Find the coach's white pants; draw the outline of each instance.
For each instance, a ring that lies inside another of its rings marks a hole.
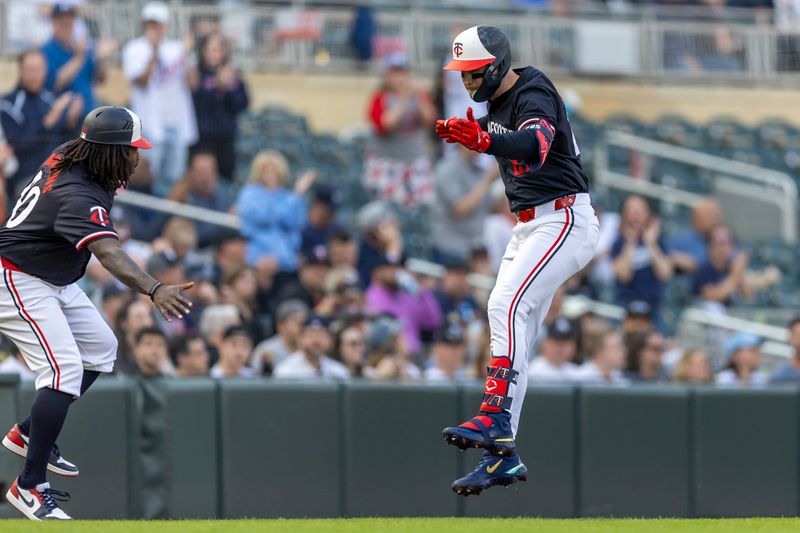
[[[599,237],[599,223],[587,194],[578,194],[573,206],[539,216],[530,222],[516,224],[502,260],[495,285],[488,302],[488,315],[491,332],[491,358],[509,358],[511,368],[519,373],[516,386],[511,385],[508,395],[513,399],[510,409],[512,426],[515,436],[528,379],[527,372],[529,352],[538,334],[555,292],[567,280],[586,266],[595,254]]]
[[[3,281],[0,285],[0,332],[12,340],[18,347],[31,370],[37,374],[36,389],[48,387],[79,397],[84,368],[100,372],[111,372],[117,353],[117,341],[112,331],[84,292],[75,283],[62,287],[52,285],[36,277],[3,268]]]

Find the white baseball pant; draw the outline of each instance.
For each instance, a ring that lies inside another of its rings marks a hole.
[[[116,356],[118,343],[112,331],[88,297],[75,283],[63,287],[54,285],[19,271],[2,268],[3,281],[0,285],[0,332],[16,344],[31,370],[37,374],[36,390],[48,387],[79,398],[84,368],[100,372],[111,372]]]
[[[573,203],[557,210],[555,201],[535,207],[536,217],[528,222],[520,222],[514,227],[512,237],[507,246],[488,304],[488,315],[491,333],[491,357],[482,410],[490,412],[510,411],[512,428],[515,436],[527,384],[527,371],[529,352],[538,334],[555,292],[563,283],[586,266],[594,256],[599,241],[599,222],[591,205],[589,194],[576,194]]]

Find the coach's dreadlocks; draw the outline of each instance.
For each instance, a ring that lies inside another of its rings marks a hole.
[[[60,159],[53,167],[53,172],[70,169],[73,165],[80,164],[89,172],[93,180],[97,182],[102,188],[112,193],[121,187],[127,187],[129,179],[135,169],[135,165],[130,159],[129,155],[131,147],[123,145],[101,144],[87,141],[79,138],[69,144],[62,153]]]

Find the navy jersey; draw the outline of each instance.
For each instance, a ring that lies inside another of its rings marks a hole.
[[[496,156],[504,183],[511,210],[518,211],[539,205],[570,194],[588,192],[588,179],[580,165],[579,152],[563,102],[554,85],[541,71],[529,66],[515,71],[520,77],[511,89],[488,103],[488,115],[479,121],[484,130],[496,134],[500,134],[541,127],[540,121],[546,121],[547,129],[555,129],[549,150],[543,154],[544,162],[540,169],[534,164]]]
[[[66,144],[57,148],[39,169],[37,173],[22,192],[9,218],[0,230],[0,257],[9,262],[22,271],[57,286],[65,286],[82,278],[91,255],[87,245],[95,239],[106,238],[118,238],[109,216],[113,201],[113,193],[107,191],[91,179],[87,171],[80,165],[73,166],[69,171],[52,172],[52,167],[58,160]]]

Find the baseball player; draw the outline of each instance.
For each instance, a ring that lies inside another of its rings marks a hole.
[[[78,467],[62,458],[55,444],[71,403],[87,391],[100,373],[112,371],[118,345],[114,335],[90,300],[76,283],[82,276],[92,254],[118,279],[139,293],[147,294],[167,320],[190,312],[191,303],[180,293],[194,284],[163,285],[139,268],[121,248],[109,214],[116,190],[125,187],[139,160],[138,149],[150,148],[150,144],[142,135],[140,118],[126,108],[105,106],[92,110],[84,120],[80,137],[57,147],[22,192],[10,216],[0,231],[0,264],[3,278],[0,284],[0,331],[17,345],[28,365],[37,375],[36,384],[37,392],[28,418],[11,429],[3,440],[5,448],[25,458],[24,469],[5,495],[11,504],[31,520],[70,519],[55,501],[68,499],[69,494],[51,489],[46,479],[46,470],[66,476],[78,476]]]
[[[527,383],[528,353],[539,331],[556,289],[588,264],[595,252],[599,235],[599,223],[590,204],[587,177],[581,169],[579,154],[563,102],[552,82],[540,71],[530,66],[512,70],[509,40],[498,28],[487,26],[474,26],[455,37],[452,48],[452,60],[443,68],[461,72],[462,80],[472,99],[478,102],[488,101],[488,115],[476,120],[470,107],[466,119],[453,117],[437,121],[436,132],[449,143],[459,143],[472,150],[493,155],[498,162],[510,207],[518,221],[504,255],[488,305],[491,334],[491,357],[479,414],[459,426],[446,428],[443,433],[445,441],[463,450],[471,447],[484,448],[484,458],[475,470],[452,484],[453,491],[462,495],[478,494],[493,485],[507,485],[526,478],[527,471],[516,450],[514,441]]]

